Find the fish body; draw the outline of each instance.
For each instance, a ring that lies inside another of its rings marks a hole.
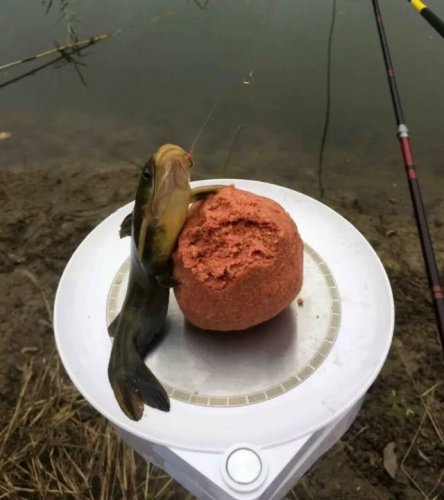
[[[170,407],[169,397],[158,380],[145,364],[144,359],[153,341],[161,331],[166,319],[169,299],[169,287],[174,285],[172,274],[171,255],[187,215],[189,204],[217,190],[220,186],[208,186],[192,190],[189,184],[192,161],[191,155],[178,146],[167,144],[160,147],[150,158],[143,169],[137,190],[133,212],[126,217],[122,223],[120,231],[120,237],[131,236],[131,253],[129,277],[127,291],[121,311],[108,328],[110,335],[114,337],[108,369],[108,376],[117,401],[122,410],[130,419],[138,420],[142,417],[145,404],[163,411],[169,411]]]

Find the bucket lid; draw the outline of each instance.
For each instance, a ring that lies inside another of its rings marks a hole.
[[[335,420],[361,398],[379,373],[391,343],[394,323],[394,303],[389,282],[381,262],[365,238],[339,214],[312,198],[284,187],[255,181],[228,179],[194,182],[193,186],[208,184],[229,184],[273,199],[282,205],[296,223],[304,243],[304,284],[300,294],[304,304],[299,306],[296,301],[275,319],[244,332],[217,333],[199,330],[186,323],[171,292],[166,334],[145,360],[171,396],[171,411],[166,413],[147,407],[141,420],[135,423],[124,415],[116,402],[107,377],[107,367],[112,345],[106,327],[120,308],[124,296],[128,271],[129,238],[119,240],[118,231],[121,221],[131,210],[132,204],[122,207],[97,226],[80,245],[69,262],[60,281],[55,302],[54,323],[56,341],[61,359],[72,381],[87,400],[110,421],[134,435],[164,445],[193,450],[221,451],[238,442],[248,442],[257,447],[271,446],[294,440],[322,428]]]

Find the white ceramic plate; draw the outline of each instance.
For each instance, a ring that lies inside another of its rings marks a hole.
[[[165,413],[146,407],[143,419],[134,423],[122,413],[115,400],[107,378],[107,368],[111,347],[106,325],[119,308],[125,292],[129,238],[119,240],[118,231],[121,221],[131,210],[132,203],[116,211],[93,230],[74,253],[61,278],[55,302],[54,323],[56,341],[61,359],[72,381],[87,400],[110,421],[131,433],[153,442],[185,449],[221,451],[238,442],[247,442],[259,447],[278,445],[316,431],[333,421],[353,405],[367,390],[378,374],[389,350],[394,326],[394,307],[390,285],[380,260],[363,236],[340,215],[312,198],[283,187],[255,181],[228,179],[193,182],[193,186],[208,184],[229,184],[274,199],[284,207],[296,223],[305,243],[304,266],[303,306],[293,304],[277,318],[252,330],[240,333],[218,334],[197,330],[185,323],[172,294],[165,337],[147,357],[147,363],[171,394],[171,412]]]

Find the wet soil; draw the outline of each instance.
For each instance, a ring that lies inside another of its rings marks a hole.
[[[437,339],[434,317],[414,221],[405,201],[380,199],[378,210],[350,196],[344,197],[331,193],[323,201],[351,221],[369,240],[382,260],[391,280],[396,303],[396,325],[394,341],[387,361],[380,375],[370,390],[358,418],[340,442],[314,465],[287,497],[298,499],[404,499],[441,498],[444,494],[444,413],[443,360]],[[51,312],[58,281],[69,258],[82,239],[105,217],[132,198],[138,175],[136,168],[117,163],[91,168],[76,165],[54,168],[4,168],[0,173],[0,208],[1,218],[0,243],[0,428],[10,419],[20,389],[21,367],[30,357],[34,357],[37,365],[54,349]],[[444,204],[438,201],[429,211],[430,226],[441,271],[444,274]],[[391,476],[384,466],[384,448],[386,463],[394,464]]]

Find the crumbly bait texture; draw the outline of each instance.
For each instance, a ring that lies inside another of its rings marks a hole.
[[[175,265],[175,278],[180,284],[174,291],[180,307],[188,321],[201,328],[212,330],[243,330],[276,316],[294,300],[302,285],[303,245],[295,224],[281,206],[272,200],[230,186],[221,190],[204,201],[193,205],[179,239],[177,249],[173,257]]]

